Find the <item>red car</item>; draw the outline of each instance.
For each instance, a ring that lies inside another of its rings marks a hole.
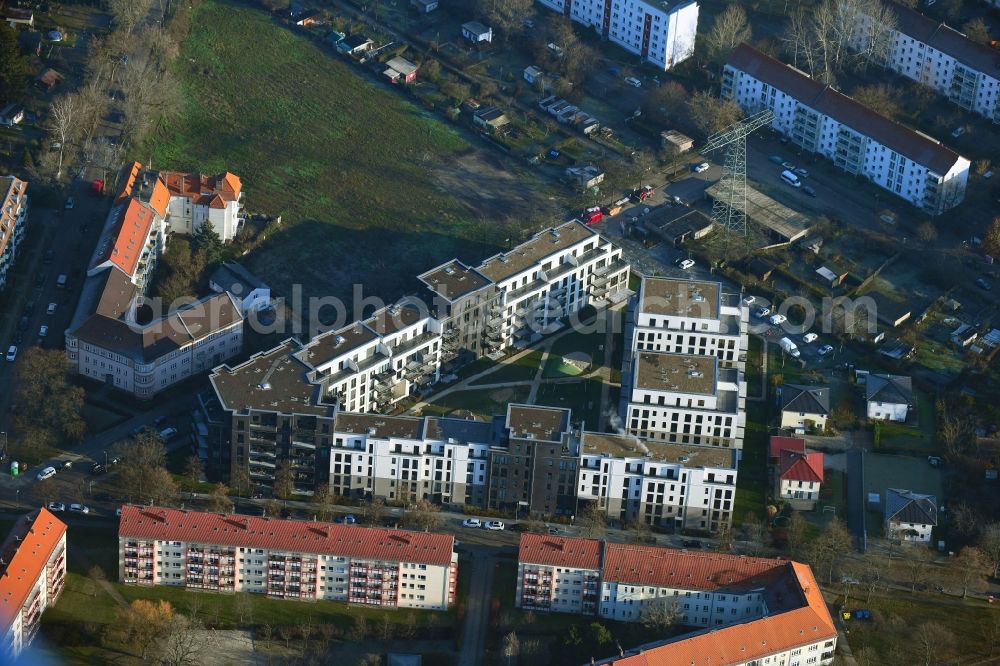
[[[103,180],[97,179],[92,181],[91,188],[91,193],[96,196],[100,196],[103,192],[104,184]]]
[[[582,216],[583,222],[587,225],[592,225],[600,222],[603,218],[603,213],[599,207],[594,207],[586,210]]]

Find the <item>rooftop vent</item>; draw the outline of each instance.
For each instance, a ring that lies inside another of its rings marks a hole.
[[[267,382],[264,382],[257,385],[257,388],[261,390],[270,390],[271,388],[271,384]]]
[[[337,335],[334,338],[334,344],[337,345],[343,344],[345,342],[345,338],[343,336]]]
[[[448,275],[452,275],[455,273],[455,269],[451,266],[448,266],[444,268],[444,273]]]

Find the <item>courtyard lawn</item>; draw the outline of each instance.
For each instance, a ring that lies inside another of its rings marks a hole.
[[[563,362],[563,357],[574,352],[581,352],[590,357],[591,365],[586,371],[606,365],[604,345],[606,337],[603,332],[584,333],[580,332],[571,332],[553,342],[543,373],[544,378],[556,378],[579,375],[583,372],[574,365]]]
[[[598,378],[591,378],[578,381],[555,384],[542,384],[539,388],[536,398],[535,404],[554,407],[562,407],[571,409],[571,417],[574,423],[584,420],[587,430],[597,430],[601,410],[617,411],[617,401],[612,397],[610,405],[601,405],[602,381]]]
[[[247,258],[249,265],[280,295],[292,297],[292,284],[300,284],[306,296],[351,296],[353,285],[363,285],[365,294],[389,298],[411,287],[413,275],[455,255],[472,262],[495,251],[506,239],[520,239],[531,220],[527,214],[546,187],[536,181],[528,182],[497,155],[472,147],[454,128],[405,100],[401,92],[370,80],[367,72],[298,33],[280,26],[263,10],[224,0],[207,0],[192,9],[191,27],[173,67],[182,84],[184,101],[178,117],[168,121],[140,154],[159,168],[219,173],[229,169],[243,180],[248,210],[283,216],[283,225]]]
[[[471,384],[472,386],[481,385],[488,385],[512,382],[529,382],[533,380],[540,366],[543,352],[539,349],[535,349],[521,357],[498,364],[495,370],[485,375]]]
[[[521,386],[492,389],[468,390],[452,393],[423,407],[423,415],[453,415],[459,417],[466,417],[470,415],[483,419],[489,419],[498,414],[505,414],[507,404],[526,401],[529,393],[527,385]]]

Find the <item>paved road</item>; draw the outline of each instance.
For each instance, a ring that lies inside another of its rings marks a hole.
[[[865,552],[867,545],[865,518],[864,471],[864,450],[860,448],[853,448],[847,452],[847,476],[848,526],[850,531],[855,538],[857,546],[860,552]]]
[[[462,647],[457,666],[477,666],[485,660],[487,632],[489,624],[490,600],[497,558],[478,554],[471,559],[471,579],[469,593],[466,600],[466,610],[462,632]]]

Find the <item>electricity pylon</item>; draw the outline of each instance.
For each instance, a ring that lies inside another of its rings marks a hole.
[[[765,109],[733,124],[721,131],[709,137],[701,152],[706,153],[726,147],[726,154],[721,178],[716,187],[719,194],[713,200],[713,221],[729,232],[747,235],[746,216],[747,205],[746,198],[747,187],[746,182],[746,140],[748,135],[761,128],[772,123],[774,115],[771,110]]]

